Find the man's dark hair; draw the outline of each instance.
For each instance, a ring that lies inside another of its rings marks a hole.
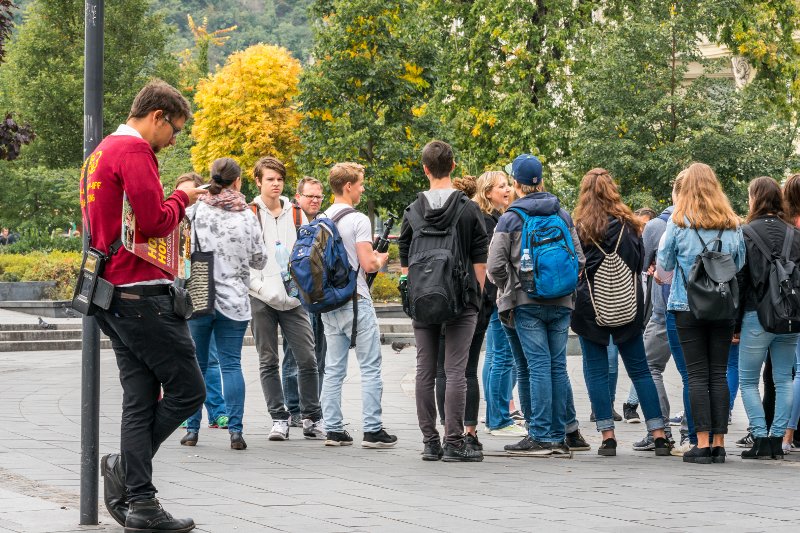
[[[270,169],[276,171],[285,181],[286,175],[286,169],[284,164],[278,159],[274,157],[268,156],[260,159],[254,164],[253,175],[257,183],[262,179],[264,170]]]
[[[201,175],[195,172],[189,172],[184,174],[183,174],[177,178],[175,185],[176,188],[181,184],[185,182],[192,181],[196,188],[204,184],[203,179]]]
[[[129,114],[128,119],[142,118],[146,116],[151,112],[157,110],[162,110],[165,116],[171,119],[185,118],[187,120],[192,119],[192,114],[190,105],[186,98],[176,89],[162,80],[155,79],[151,81],[140,90],[134,100]]]
[[[435,140],[428,143],[422,150],[422,164],[427,167],[431,175],[437,179],[448,177],[452,171],[454,159],[453,151],[451,146],[444,141]]]

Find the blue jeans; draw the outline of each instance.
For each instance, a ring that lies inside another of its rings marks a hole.
[[[674,313],[669,310],[666,314],[667,335],[674,362],[681,376],[683,388],[684,419],[686,422],[688,435],[690,443],[696,445],[697,439],[695,428],[692,416],[689,397],[688,372],[679,339],[676,326]]]
[[[344,428],[341,401],[342,386],[346,376],[354,309],[348,304],[336,310],[322,314],[327,345],[325,376],[321,396],[322,411],[327,431],[342,432]],[[358,304],[357,340],[355,354],[359,364],[361,377],[363,429],[365,433],[379,431],[382,427],[382,413],[381,402],[383,387],[381,372],[382,361],[378,321],[371,301],[367,299],[359,299]]]
[[[616,391],[618,380],[618,370],[619,352],[618,348],[614,343],[612,338],[607,346],[608,368],[608,380],[609,390],[612,406],[612,408],[616,398]]]
[[[732,411],[737,393],[739,388],[739,359],[740,349],[739,344],[732,344],[729,350],[729,354],[727,368],[727,380],[730,398],[729,407],[729,411]]]
[[[769,430],[770,436],[783,437],[792,409],[792,381],[791,374],[795,361],[799,334],[775,334],[766,332],[761,325],[756,311],[747,311],[744,315],[741,332],[739,369],[742,400],[749,419],[750,429],[754,437],[767,437],[768,433],[764,412],[758,387],[762,367],[765,361],[768,348],[772,365],[776,394],[774,419]]]
[[[800,344],[799,342],[796,351],[795,371],[793,383],[793,403],[788,425],[786,427],[797,430],[798,420],[800,417]]]
[[[219,417],[227,414],[225,400],[223,394],[223,390],[220,366],[217,351],[216,344],[212,335],[209,348],[208,365],[203,375],[206,385],[206,399],[204,403],[207,413],[209,424],[217,420]]]
[[[216,343],[225,393],[229,419],[229,432],[241,432],[243,427],[243,417],[245,393],[245,384],[241,368],[241,354],[244,336],[249,321],[240,321],[232,320],[215,310],[215,313],[189,321],[189,326],[196,349],[196,355],[200,369],[204,374],[208,366],[209,352],[212,336]],[[188,419],[188,431],[198,432],[203,411],[199,410]]]
[[[595,416],[598,431],[614,430],[614,423],[609,388],[608,347],[579,336],[584,358],[583,365],[585,378],[590,399]],[[638,393],[648,431],[664,428],[664,422],[655,385],[647,363],[642,333],[618,345],[619,352],[628,374]]]
[[[281,365],[281,375],[285,406],[292,415],[300,415],[300,400],[298,386],[298,368],[296,360],[286,337],[284,335],[283,346],[284,358]],[[316,358],[318,370],[319,392],[321,393],[323,383],[325,363],[326,343],[323,325],[319,314],[309,313],[311,325],[314,336]]]
[[[515,362],[508,339],[499,318],[496,308],[491,317],[486,334],[486,348],[484,364],[484,388],[486,400],[486,424],[489,429],[497,429],[507,427],[515,422],[510,416],[509,405],[511,400],[515,374]]]
[[[566,438],[568,378],[566,368],[566,352],[571,310],[565,307],[528,304],[514,308],[514,328],[504,326],[514,358],[520,363],[517,368],[520,402],[529,424],[529,435],[535,440],[541,442],[561,442]]]

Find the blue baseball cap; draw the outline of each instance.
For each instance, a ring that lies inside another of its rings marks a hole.
[[[521,154],[513,160],[511,164],[506,166],[506,172],[512,176],[518,184],[525,185],[534,186],[538,184],[542,181],[542,165],[540,161],[537,157],[530,154]]]

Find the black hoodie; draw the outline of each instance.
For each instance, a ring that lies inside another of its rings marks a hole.
[[[417,202],[421,202],[424,208],[424,219],[438,229],[443,229],[452,225],[456,210],[454,204],[458,202],[465,202],[466,206],[457,224],[457,232],[458,242],[462,252],[462,256],[468,259],[469,264],[465,265],[473,282],[473,288],[470,293],[467,303],[474,305],[476,309],[480,309],[480,289],[472,265],[486,263],[489,239],[485,229],[483,217],[476,203],[470,201],[464,193],[456,190],[451,194],[442,207],[432,209],[424,193],[419,193],[417,199],[406,208],[406,212],[413,208]],[[413,237],[413,230],[406,217],[404,217],[398,242],[401,267],[408,267],[408,261],[409,251]]]

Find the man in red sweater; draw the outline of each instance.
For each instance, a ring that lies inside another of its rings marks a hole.
[[[152,459],[161,444],[182,422],[202,405],[205,395],[204,381],[196,359],[194,346],[185,317],[174,314],[171,293],[173,276],[122,248],[108,259],[102,276],[116,287],[110,307],[94,315],[101,329],[111,340],[116,357],[123,394],[121,434],[121,453],[104,456],[101,465],[104,478],[104,499],[109,512],[127,531],[159,531],[186,532],[194,528],[193,519],[174,519],[159,505],[152,482]],[[81,204],[88,216],[92,246],[106,254],[121,235],[123,193],[127,196],[141,231],[147,237],[165,237],[180,223],[187,207],[206,191],[190,187],[175,191],[166,201],[159,177],[156,152],[175,143],[176,137],[191,114],[189,103],[176,89],[161,81],[153,81],[143,88],[134,100],[127,122],[102,141],[85,163],[81,183]],[[163,385],[163,399],[157,399]]]

